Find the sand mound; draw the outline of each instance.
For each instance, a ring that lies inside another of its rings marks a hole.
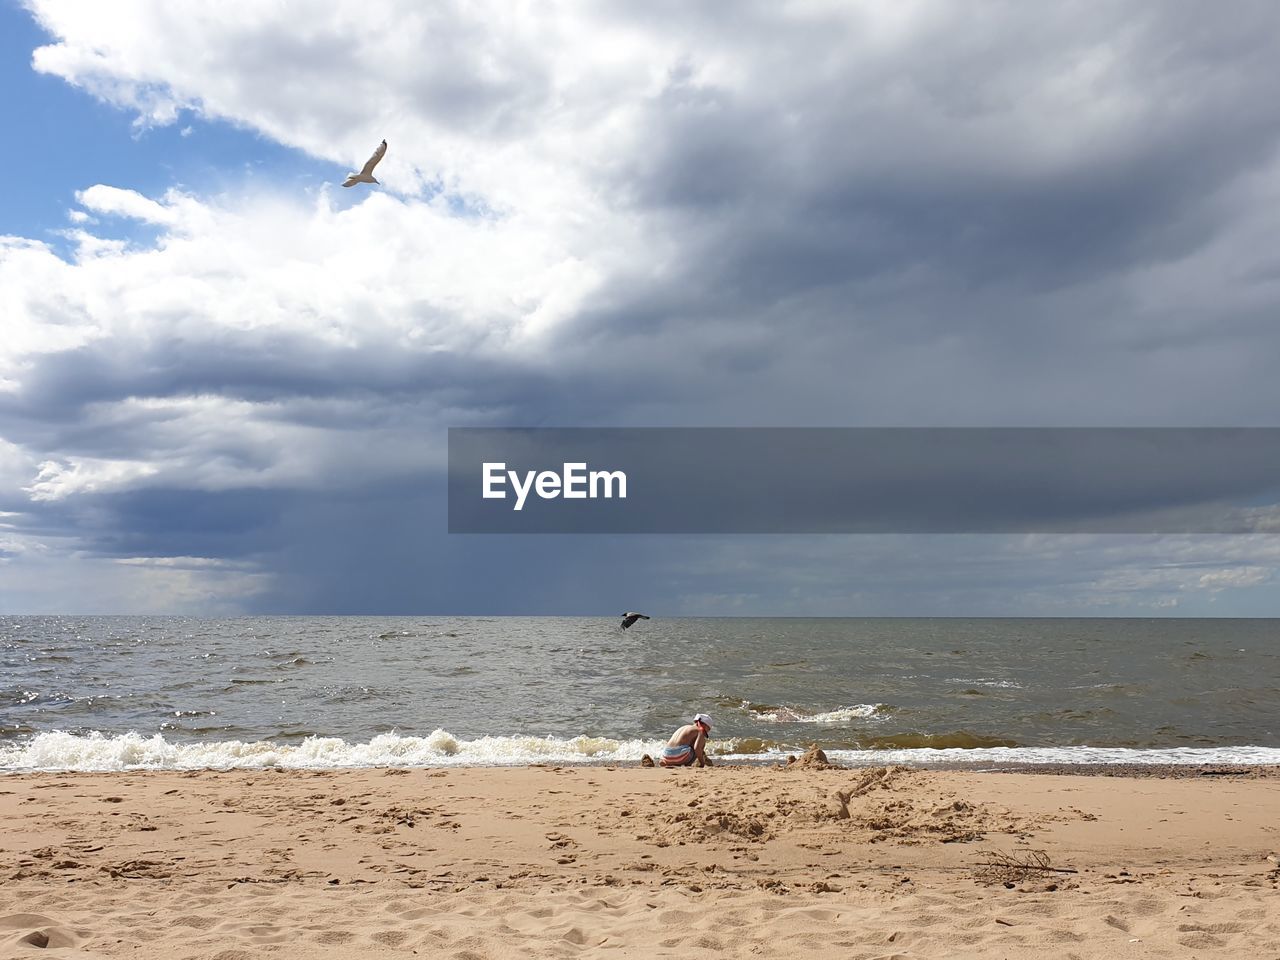
[[[982,840],[987,832],[1017,833],[1021,825],[1014,819],[1004,820],[985,808],[960,799],[936,806],[907,798],[871,804],[871,809],[851,818],[860,826],[873,832],[871,843],[892,839],[902,843],[918,843],[932,840],[945,843]]]
[[[791,769],[824,770],[831,769],[843,769],[837,765],[830,763],[825,753],[816,744],[812,744],[801,757],[788,756],[784,769]]]
[[[0,917],[0,945],[4,956],[25,955],[27,951],[50,949],[73,948],[83,941],[81,934],[42,915],[22,913]]]
[[[751,842],[763,842],[774,836],[769,824],[769,815],[757,810],[738,808],[719,808],[701,812],[683,811],[662,817],[656,831],[660,839],[660,844],[665,846],[672,842],[704,842],[717,839],[744,840]]]

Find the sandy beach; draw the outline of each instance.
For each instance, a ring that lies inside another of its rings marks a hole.
[[[1015,957],[1280,956],[1280,774],[1274,769],[1178,776],[1112,776],[871,768],[844,770],[798,765],[791,768],[729,767],[669,771],[628,767],[25,774],[0,779],[0,955],[246,959],[265,954],[283,957],[428,956],[458,958],[607,955],[621,957]]]

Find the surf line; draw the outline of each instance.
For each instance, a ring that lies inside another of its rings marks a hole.
[[[505,486],[509,483],[515,495],[513,511],[521,511],[531,491],[544,500],[560,498],[569,499],[627,499],[627,480],[625,472],[618,470],[589,470],[586,462],[564,462],[560,473],[553,470],[525,471],[523,475],[515,470],[508,470],[506,462],[483,462],[482,467],[482,496],[486,499],[507,499],[508,492]]]

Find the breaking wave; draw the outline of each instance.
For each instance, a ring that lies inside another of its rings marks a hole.
[[[49,732],[0,747],[0,772],[234,769],[323,769],[384,767],[519,766],[536,763],[589,764],[634,762],[661,749],[662,741],[626,740],[580,736],[574,738],[505,736],[460,739],[441,729],[427,736],[379,735],[366,742],[350,743],[337,737],[309,737],[297,743],[231,740],[197,743],[173,743],[158,734],[149,737],[134,733],[114,736]],[[1280,748],[1244,746],[1232,747],[1154,749],[1087,747],[1013,747],[982,745],[981,737],[964,746],[949,738],[919,741],[886,738],[876,749],[827,749],[830,760],[845,765],[1041,763],[1068,764],[1217,764],[1280,765]],[[710,752],[742,762],[777,761],[789,748],[775,742],[752,738],[713,742]]]
[[[828,711],[812,711],[786,706],[776,706],[744,703],[743,707],[754,715],[756,719],[767,722],[782,723],[805,723],[834,724],[845,723],[855,720],[874,718],[887,712],[890,708],[883,704],[862,704],[838,707]]]
[[[408,736],[392,733],[379,735],[364,743],[350,743],[340,738],[312,736],[297,743],[233,740],[193,743],[172,743],[159,734],[148,737],[135,733],[107,736],[98,733],[79,735],[61,732],[42,733],[24,742],[0,747],[0,770],[43,770],[110,771],[141,769],[247,769],[276,767],[299,769],[400,766],[501,766],[545,762],[638,761],[643,754],[661,750],[661,742],[627,741],[583,736],[567,739],[553,737],[503,736],[462,740],[439,728],[428,736]]]

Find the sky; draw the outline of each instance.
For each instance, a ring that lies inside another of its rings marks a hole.
[[[449,426],[1279,426],[1280,286],[1280,7],[1243,0],[1227,15],[1191,1],[963,4],[848,2],[357,3],[211,4],[152,0],[0,0],[0,128],[9,147],[0,216],[0,613],[377,613],[748,615],[1280,616],[1280,539],[1273,535],[449,536],[444,485]],[[386,138],[377,188],[338,186]]]

